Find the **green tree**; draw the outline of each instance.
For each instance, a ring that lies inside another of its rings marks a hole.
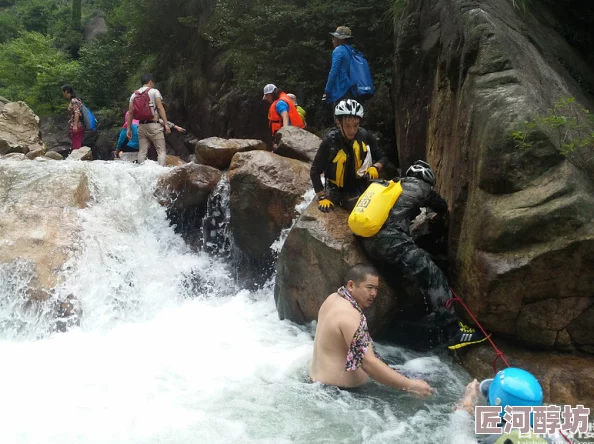
[[[81,25],[82,9],[81,4],[81,0],[72,0],[72,8],[71,25],[72,29],[76,31],[80,31],[82,27]]]
[[[0,43],[5,43],[12,39],[16,38],[23,29],[23,28],[19,21],[15,19],[14,15],[7,13],[0,13]]]
[[[66,54],[53,46],[53,40],[41,34],[34,32],[25,32],[20,37],[0,46],[0,94],[12,100],[22,100],[28,103],[36,113],[42,115],[52,113],[64,108],[65,102],[61,94],[60,87],[66,83],[74,83],[77,76],[79,66],[77,62],[69,60]]]
[[[130,77],[135,72],[138,61],[133,45],[120,39],[115,39],[108,36],[104,36],[83,47],[80,52],[80,72],[76,82],[80,92],[88,103],[94,107],[120,107],[130,92],[127,84]]]

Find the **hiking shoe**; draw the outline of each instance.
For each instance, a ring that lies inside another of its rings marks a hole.
[[[480,343],[487,340],[488,336],[485,336],[482,332],[469,327],[461,322],[458,322],[458,327],[449,344],[447,349],[454,350],[470,345]]]

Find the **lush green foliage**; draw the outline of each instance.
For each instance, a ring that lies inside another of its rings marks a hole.
[[[135,72],[137,59],[136,52],[130,43],[117,39],[113,39],[108,36],[104,36],[81,48],[80,54],[80,70],[75,80],[76,85],[85,101],[89,106],[100,107],[122,106],[126,103],[123,99],[130,94],[127,82],[133,72]]]
[[[201,103],[207,103],[221,115],[245,106],[255,109],[261,106],[261,90],[264,83],[272,82],[298,95],[301,104],[307,108],[310,126],[321,112],[321,97],[330,67],[332,46],[328,32],[340,25],[351,26],[356,37],[355,45],[368,57],[379,96],[369,108],[376,117],[370,116],[371,128],[391,133],[392,120],[389,90],[391,79],[393,44],[392,32],[394,15],[401,5],[398,0],[381,0],[365,3],[353,0],[280,0],[272,4],[262,0],[0,0],[0,64],[0,92],[12,99],[26,100],[40,114],[59,108],[62,100],[59,87],[63,83],[72,84],[86,103],[94,109],[122,107],[131,91],[138,86],[138,78],[142,72],[152,72],[172,108],[189,110]],[[94,42],[84,44],[81,27],[97,9],[105,13],[109,32]],[[17,68],[11,65],[18,54],[24,65]]]
[[[63,107],[65,102],[61,94],[60,87],[76,78],[79,66],[77,62],[69,60],[66,54],[54,47],[52,39],[36,32],[25,32],[18,38],[0,45],[0,94],[12,100],[24,100],[40,114],[52,113]]]
[[[355,45],[362,49],[368,59],[377,85],[391,80],[392,30],[393,25],[389,19],[392,2],[384,0],[368,3],[352,0],[344,0],[339,3],[325,0],[304,1],[294,0],[279,1],[272,4],[265,0],[242,1],[238,0],[218,0],[208,32],[208,37],[212,44],[223,51],[220,62],[234,73],[235,87],[246,93],[261,89],[264,84],[272,82],[305,98],[305,106],[312,106],[320,97],[327,79],[332,48],[329,32],[334,30],[338,25],[348,25],[356,36]]]
[[[534,145],[536,132],[540,130],[553,132],[557,139],[560,152],[575,164],[589,171],[594,171],[594,114],[576,102],[574,96],[562,99],[544,114],[524,122],[518,129],[512,132],[512,136],[518,147],[522,149],[528,149]]]

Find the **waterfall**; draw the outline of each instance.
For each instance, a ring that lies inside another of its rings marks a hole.
[[[309,383],[307,377],[313,346],[313,329],[278,320],[271,283],[251,292],[237,285],[227,261],[229,241],[225,234],[228,183],[223,181],[210,199],[203,227],[205,249],[193,251],[171,225],[166,212],[152,195],[157,181],[167,170],[149,161],[141,166],[119,162],[19,162],[0,160],[0,167],[17,177],[0,191],[14,193],[20,188],[42,187],[46,180],[68,180],[72,173],[87,175],[90,198],[87,208],[78,209],[72,222],[79,243],[76,252],[58,272],[59,282],[45,306],[71,301],[80,315],[61,333],[48,308],[40,311],[23,308],[33,271],[26,262],[16,261],[0,266],[0,393],[1,443],[206,443],[376,443],[445,441],[462,442],[470,422],[451,425],[451,406],[460,397],[469,376],[446,356],[425,357],[396,347],[380,346],[382,354],[392,363],[427,373],[439,393],[426,401],[372,383],[353,393]]]

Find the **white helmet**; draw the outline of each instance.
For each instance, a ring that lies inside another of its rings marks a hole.
[[[435,182],[435,176],[429,164],[421,160],[417,160],[406,172],[406,176],[415,177],[428,183],[433,186]]]
[[[342,100],[336,105],[334,113],[335,117],[342,116],[350,116],[363,118],[364,114],[364,110],[362,105],[353,99],[345,99],[347,100]]]

